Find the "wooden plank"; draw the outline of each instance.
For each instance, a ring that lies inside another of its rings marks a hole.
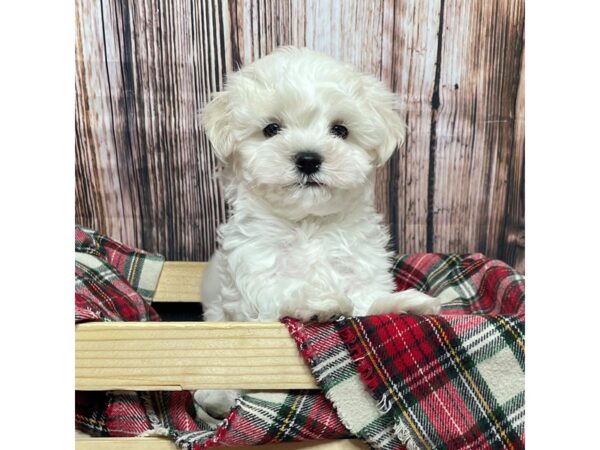
[[[207,265],[207,262],[172,262],[166,261],[164,265],[158,283],[154,297],[154,301],[159,302],[201,302],[201,295],[200,291],[203,273]]]
[[[504,217],[506,213],[507,187],[515,128],[515,103],[519,82],[523,36],[524,0],[500,0],[491,2],[483,0],[445,2],[442,20],[441,50],[438,63],[440,70],[434,100],[434,131],[432,151],[435,163],[433,177],[433,201],[431,205],[431,250],[441,252],[483,252],[490,256],[498,255],[503,236]]]
[[[215,161],[200,126],[198,114],[211,92],[218,89],[222,82],[224,34],[220,17],[223,2],[193,2],[178,0],[162,4],[154,0],[132,1],[109,0],[101,2],[77,2],[78,26],[77,119],[78,149],[76,162],[77,186],[76,222],[93,227],[114,238],[149,251],[158,251],[173,260],[208,260],[216,245],[216,228],[225,218],[225,205],[215,177]]]
[[[121,150],[118,140],[118,125],[115,121],[112,112],[113,104],[112,91],[116,89],[113,73],[109,69],[120,61],[115,41],[111,36],[111,31],[115,31],[105,19],[104,2],[90,2],[80,0],[76,1],[76,44],[75,49],[76,71],[76,124],[76,223],[109,233],[122,241],[137,244],[141,239],[139,218],[131,201],[138,187],[127,179],[123,179],[121,173],[126,171],[125,167],[119,170],[119,154]],[[105,41],[103,36],[107,33],[108,37]]]
[[[232,30],[231,37],[231,56],[233,64],[232,69],[236,69],[242,65],[248,64],[271,52],[278,46],[296,44],[304,41],[303,37],[298,34],[303,32],[305,23],[305,2],[272,2],[268,0],[232,0],[228,2],[229,25]]]
[[[428,1],[409,0],[400,2],[386,1],[383,22],[382,78],[400,98],[399,111],[407,125],[405,142],[390,161],[386,170],[382,171],[376,187],[378,203],[386,202],[387,218],[398,253],[424,252],[427,247],[427,231],[431,122],[431,100],[434,88],[441,0]]]
[[[138,390],[227,389],[231,388],[268,390],[277,389],[318,389],[308,368],[298,353],[296,345],[283,324],[277,323],[260,323],[146,322],[120,322],[116,323],[85,323],[76,326],[76,390],[102,390],[121,389]]]
[[[525,184],[524,180],[525,138],[525,50],[523,50],[521,61],[521,71],[515,111],[515,128],[513,149],[507,189],[507,200],[503,241],[500,256],[504,261],[509,261],[518,272],[525,273]]]
[[[174,450],[177,448],[172,441],[166,438],[156,437],[130,438],[104,438],[82,437],[77,436],[76,441],[75,450]],[[306,449],[323,450],[350,450],[367,449],[368,447],[360,441],[353,439],[346,440],[335,440],[309,441],[296,443],[270,444],[251,447],[254,448],[268,450],[302,450]],[[249,447],[229,447],[230,449],[235,450],[247,449]]]

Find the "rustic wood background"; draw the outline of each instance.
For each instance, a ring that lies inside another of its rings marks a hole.
[[[377,205],[390,224],[395,248],[401,252],[483,252],[524,270],[524,0],[278,0],[76,0],[76,222],[96,229],[134,246],[163,253],[170,260],[207,260],[215,246],[215,229],[225,219],[226,207],[214,177],[215,160],[199,124],[198,112],[213,91],[221,89],[224,75],[270,52],[276,46],[289,44],[310,47],[349,62],[376,75],[400,95],[408,132],[406,144],[378,174]]]

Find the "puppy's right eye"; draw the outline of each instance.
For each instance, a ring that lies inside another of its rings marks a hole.
[[[270,123],[263,129],[263,133],[267,138],[272,137],[278,134],[281,129],[280,125],[276,123]]]

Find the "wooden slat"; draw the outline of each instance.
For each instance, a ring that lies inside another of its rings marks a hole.
[[[154,297],[154,301],[159,302],[201,302],[201,297],[200,292],[202,276],[207,264],[206,262],[165,262],[160,277]]]
[[[434,110],[432,158],[434,163],[431,213],[432,251],[468,252],[479,251],[491,256],[498,255],[504,236],[508,181],[511,157],[513,153],[515,128],[515,105],[518,92],[523,34],[524,0],[459,0],[443,3],[441,38]]]
[[[121,57],[116,47],[117,41],[114,37],[117,32],[103,10],[103,2],[76,1],[76,44],[75,48],[76,70],[76,215],[77,223],[108,232],[124,242],[135,243],[142,241],[138,210],[131,205],[139,187],[130,181],[127,173],[130,169],[124,164],[120,166],[118,159],[126,151],[121,145],[123,124],[113,116],[113,98],[111,93],[120,90],[120,84],[110,69],[116,66]]]
[[[224,39],[227,34],[221,17],[224,2],[175,0],[163,3],[152,0],[88,2],[77,0],[76,90],[77,100],[76,135],[77,139],[76,222],[96,229],[116,239],[149,251],[156,251],[173,260],[208,260],[216,245],[216,228],[225,216],[225,205],[215,176],[215,159],[209,149],[207,140],[200,128],[198,113],[212,91],[219,90],[225,70]]]
[[[193,322],[129,323],[87,323],[76,326],[76,390],[102,390],[121,389],[136,390],[229,389],[233,388],[270,390],[277,389],[318,389],[309,369],[299,355],[295,344],[284,325],[277,323],[213,323]]]
[[[176,450],[176,447],[172,441],[166,438],[153,437],[145,438],[106,438],[76,437],[76,450]],[[302,450],[306,449],[323,450],[351,450],[366,449],[369,447],[357,440],[352,439],[350,440],[336,440],[310,441],[299,443],[271,444],[252,447],[252,448],[268,450]],[[230,447],[231,450],[237,450],[246,449],[250,447]]]
[[[400,253],[424,252],[427,248],[427,231],[431,126],[432,112],[431,100],[434,90],[441,0],[408,0],[399,2],[385,2],[382,66],[382,79],[398,94],[400,101],[399,110],[406,124],[406,141],[388,163],[387,170],[383,170],[376,186],[378,203],[387,203],[387,221]]]
[[[510,261],[514,268],[523,273],[525,272],[525,203],[524,163],[525,155],[525,49],[521,57],[521,71],[517,98],[515,108],[515,128],[513,150],[508,182],[507,210],[506,212],[503,245],[503,250],[499,257],[506,261]]]

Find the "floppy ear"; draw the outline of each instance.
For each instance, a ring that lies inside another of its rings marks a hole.
[[[405,133],[405,125],[397,112],[390,107],[388,108],[382,108],[379,112],[379,114],[382,118],[386,131],[383,143],[379,149],[377,149],[377,165],[380,166],[384,165],[392,155],[394,151],[404,143]]]
[[[397,102],[396,95],[388,91],[380,81],[371,76],[367,76],[365,83],[366,96],[369,104],[374,112],[383,132],[381,142],[378,148],[376,148],[376,162],[378,167],[384,165],[391,156],[397,147],[401,146],[404,141],[405,133],[405,126],[400,116],[394,109]]]
[[[215,94],[213,98],[205,107],[202,113],[202,125],[213,147],[216,156],[222,163],[226,163],[227,159],[232,152],[234,146],[231,127],[231,119],[230,95],[226,90]]]

